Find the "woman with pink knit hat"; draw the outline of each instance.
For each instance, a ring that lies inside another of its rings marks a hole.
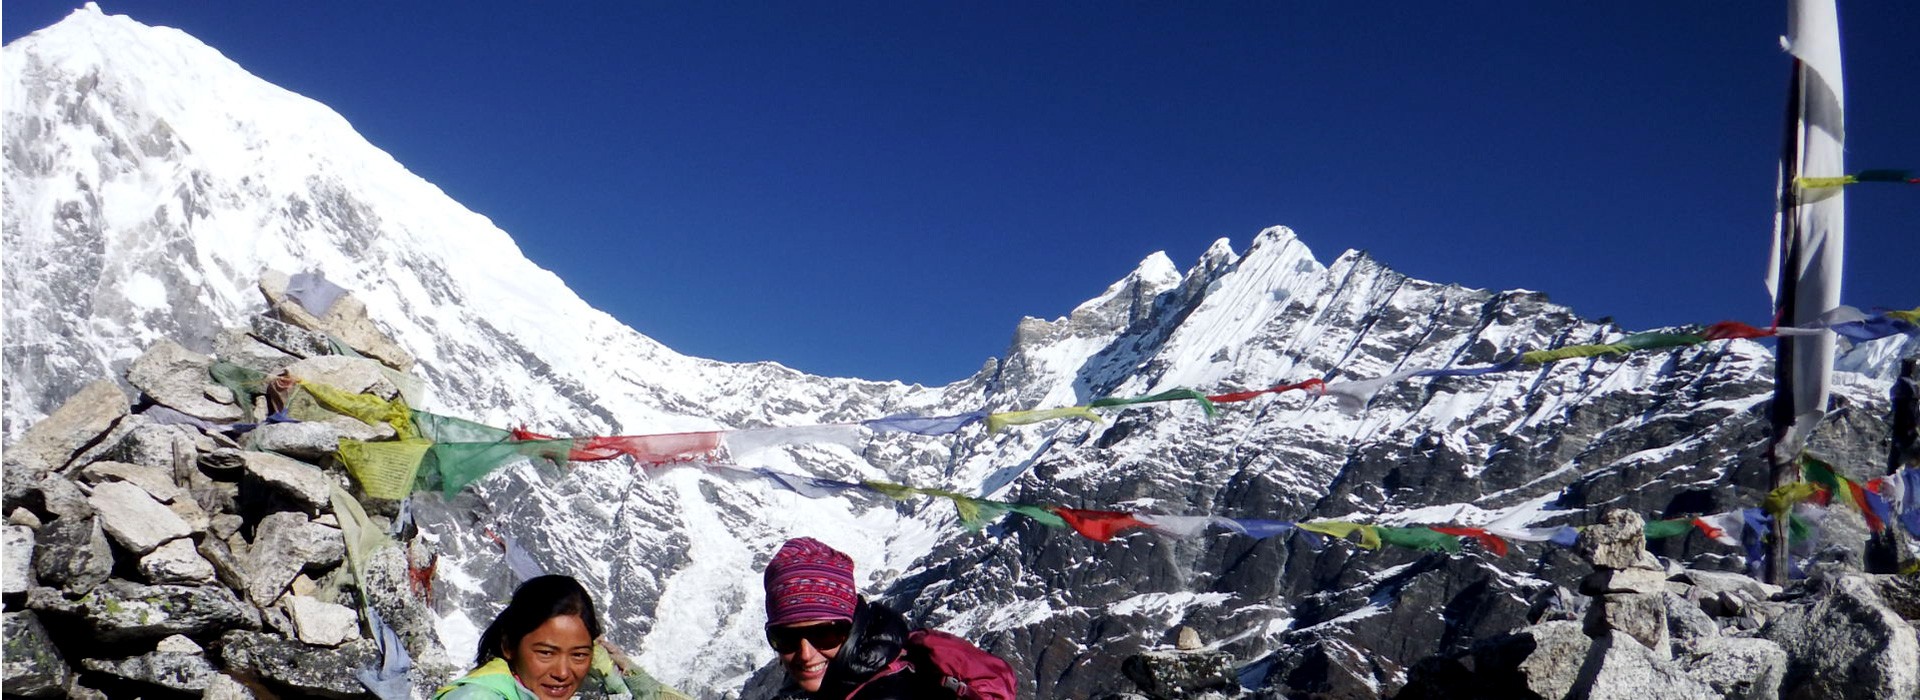
[[[1014,674],[1004,661],[957,637],[933,630],[911,631],[903,616],[882,604],[858,596],[852,558],[812,538],[801,537],[784,542],[765,569],[767,637],[790,681],[782,696],[812,700],[881,700],[915,698],[959,698],[969,700],[1014,700]]]

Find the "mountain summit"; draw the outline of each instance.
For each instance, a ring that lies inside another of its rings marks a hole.
[[[614,435],[853,422],[900,413],[935,415],[1057,407],[1181,388],[1235,392],[1314,378],[1369,379],[1411,368],[1492,364],[1528,350],[1614,339],[1621,329],[1584,319],[1535,292],[1468,289],[1407,278],[1352,250],[1323,265],[1289,228],[1268,228],[1238,253],[1222,239],[1183,273],[1160,253],[1064,318],[1020,320],[1006,353],[969,378],[939,388],[811,376],[771,363],[729,364],[680,355],[586,304],[559,278],[524,258],[510,236],[369,144],[328,107],[268,84],[186,34],[88,8],[4,48],[5,434],[9,442],[95,378],[120,377],[145,348],[165,338],[218,355],[264,306],[252,288],[269,272],[317,271],[350,290],[401,351],[431,393],[423,408],[484,423],[569,435]],[[512,538],[545,569],[579,575],[601,599],[612,637],[670,683],[712,697],[764,693],[770,674],[757,573],[783,538],[813,534],[855,557],[863,590],[1008,658],[1036,697],[1090,697],[1127,690],[1118,670],[1129,656],[1167,646],[1183,625],[1232,662],[1247,688],[1348,698],[1394,691],[1420,658],[1456,651],[1521,624],[1578,565],[1551,547],[1508,557],[1310,546],[1305,539],[1213,532],[1183,540],[1146,532],[1099,543],[1016,516],[982,532],[965,531],[948,505],[848,494],[811,499],[769,483],[690,468],[650,470],[600,461],[553,482],[524,467],[505,470],[452,501],[416,495],[415,515],[438,553],[439,633],[449,649],[465,650],[513,581],[492,536]],[[1281,520],[1339,517],[1382,523],[1586,524],[1610,507],[1647,513],[1707,512],[1759,501],[1772,358],[1760,344],[1733,341],[1662,352],[1556,363],[1532,371],[1399,382],[1353,410],[1302,393],[1266,397],[1207,416],[1190,404],[1154,404],[1096,423],[1071,421],[944,437],[874,436],[858,444],[802,444],[739,457],[740,464],[849,480],[885,480],[1022,502]],[[1885,436],[1886,350],[1837,383],[1844,411],[1817,443],[1841,463],[1872,463]],[[1690,540],[1661,553],[1712,568],[1739,568],[1727,547]]]

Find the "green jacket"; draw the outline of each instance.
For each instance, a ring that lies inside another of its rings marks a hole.
[[[440,689],[434,694],[434,700],[537,700],[533,693],[519,684],[505,660],[500,658],[495,658]]]

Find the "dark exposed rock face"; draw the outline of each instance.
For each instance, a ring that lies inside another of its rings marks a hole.
[[[353,669],[372,665],[379,656],[372,641],[357,640],[338,647],[319,647],[268,634],[235,630],[222,635],[217,644],[223,666],[236,675],[254,680],[280,690],[302,696],[336,698],[365,698],[366,690],[352,673]]]
[[[4,617],[4,675],[7,694],[28,697],[58,697],[70,678],[71,671],[59,650],[53,643],[34,612],[7,612]]]

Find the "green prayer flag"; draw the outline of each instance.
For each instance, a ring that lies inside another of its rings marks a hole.
[[[411,415],[414,426],[423,438],[436,442],[500,442],[511,438],[510,431],[459,418],[441,415],[413,409]]]
[[[919,494],[919,490],[905,485],[876,481],[864,481],[863,485],[873,490],[888,496],[895,500],[907,500]]]
[[[1631,350],[1642,350],[1671,347],[1689,346],[1706,342],[1705,338],[1694,334],[1660,333],[1649,332],[1630,335],[1614,345],[1623,346]]]
[[[509,441],[489,443],[435,443],[427,452],[422,468],[433,479],[437,479],[439,489],[446,497],[451,498],[469,485],[507,464],[520,459],[530,459],[563,467],[575,441],[568,439]]]
[[[1384,543],[1406,548],[1453,553],[1459,553],[1462,549],[1459,536],[1439,532],[1423,527],[1377,527],[1378,537]]]
[[[1132,398],[1101,398],[1088,403],[1088,408],[1096,408],[1129,405],[1153,402],[1162,402],[1186,399],[1197,401],[1209,418],[1217,416],[1217,407],[1201,392],[1191,389],[1175,389],[1144,397]]]
[[[255,421],[254,399],[265,392],[266,375],[258,371],[225,361],[218,361],[209,366],[209,374],[216,383],[230,390],[234,395],[235,401],[243,411],[243,420],[250,422]]]
[[[1057,514],[1046,508],[1039,506],[988,501],[982,500],[983,505],[991,503],[1007,507],[1010,511],[1024,515],[1033,519],[1044,525],[1057,528],[1067,526],[1066,521]]]
[[[1645,538],[1650,540],[1668,538],[1683,535],[1693,527],[1691,523],[1692,518],[1679,518],[1675,519],[1646,521],[1643,529]]]

